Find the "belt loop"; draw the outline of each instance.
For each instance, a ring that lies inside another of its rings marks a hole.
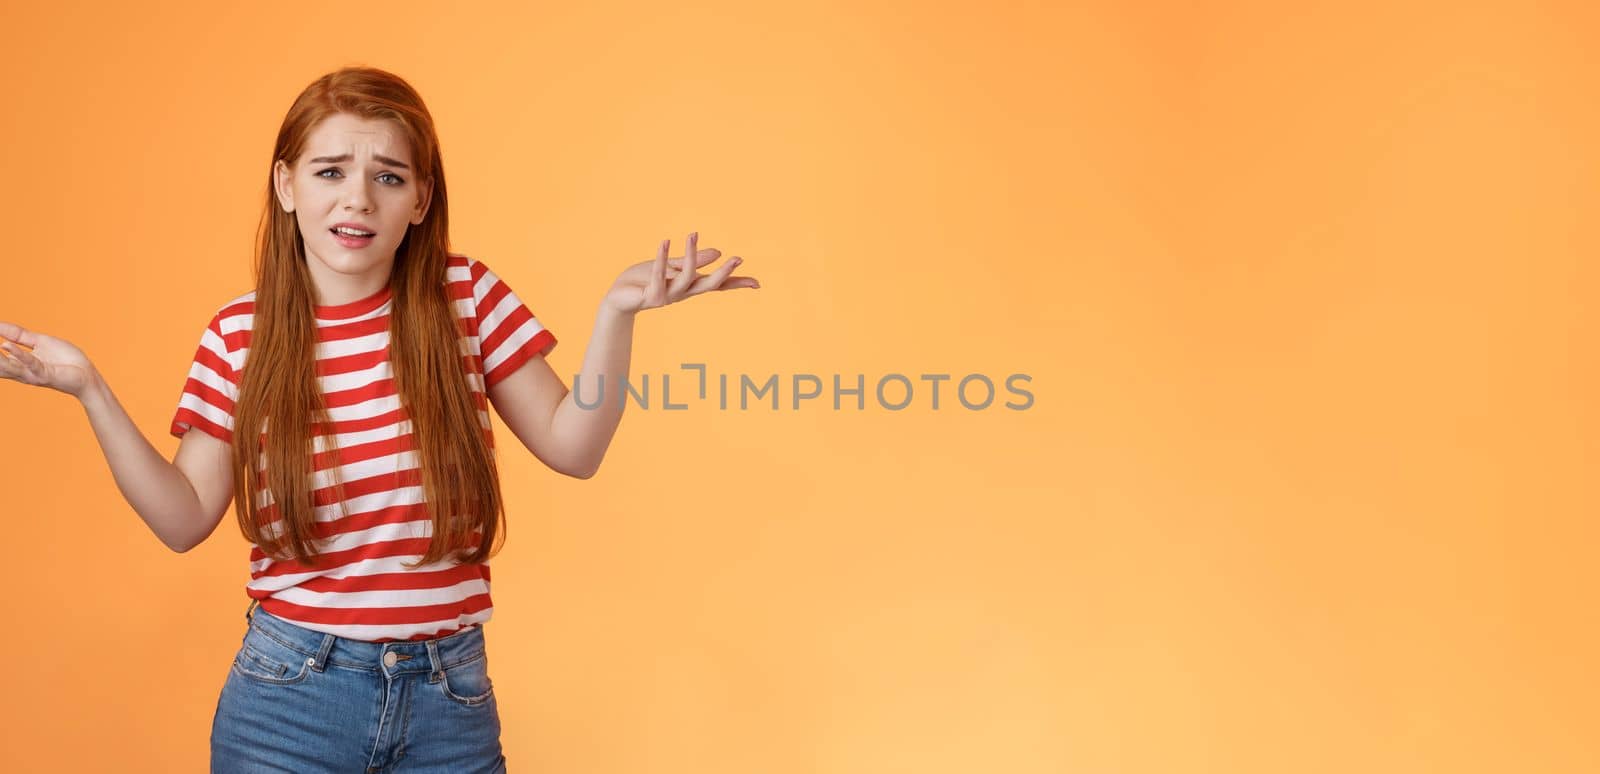
[[[430,684],[439,682],[442,676],[443,671],[442,662],[438,652],[437,643],[437,639],[430,639],[425,641],[426,647],[430,661]]]
[[[335,642],[336,637],[332,634],[324,634],[323,641],[312,665],[313,669],[318,672],[324,671],[328,655]]]
[[[244,617],[247,623],[253,622],[253,618],[252,615],[254,611],[259,605],[259,600],[252,598],[250,604],[245,612]]]

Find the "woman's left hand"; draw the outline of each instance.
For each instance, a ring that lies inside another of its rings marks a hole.
[[[742,263],[742,259],[735,255],[710,275],[701,275],[695,270],[714,261],[722,254],[716,249],[698,249],[696,232],[688,235],[685,257],[668,258],[670,240],[662,240],[655,260],[631,265],[618,278],[606,295],[603,304],[616,312],[631,315],[643,310],[663,306],[711,291],[729,290],[737,288],[760,288],[758,281],[753,277],[731,276],[732,270]],[[694,256],[693,265],[687,265],[686,256]]]

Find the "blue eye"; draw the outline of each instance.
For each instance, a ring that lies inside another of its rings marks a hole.
[[[393,173],[384,172],[378,178],[393,178],[393,182],[385,183],[388,185],[403,185],[405,181],[401,178]],[[323,175],[330,172],[342,175],[338,168],[326,168],[315,173],[316,176],[326,179],[332,179]]]

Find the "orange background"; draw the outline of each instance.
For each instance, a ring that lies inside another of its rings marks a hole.
[[[145,434],[168,459],[178,443],[165,433],[201,331],[219,304],[245,291],[273,136],[293,96],[340,64],[379,65],[415,84],[437,120],[448,174],[455,248],[494,267],[562,341],[550,360],[568,382],[581,363],[599,299],[619,270],[694,229],[763,284],[641,314],[632,372],[658,374],[703,361],[713,374],[919,375],[1031,374],[1032,409],[966,411],[945,387],[937,412],[921,390],[911,408],[831,411],[830,393],[800,410],[629,409],[599,476],[583,482],[549,472],[495,419],[510,513],[509,544],[494,562],[496,615],[486,632],[511,769],[546,772],[1492,772],[1600,770],[1596,496],[1595,233],[1600,174],[1595,12],[1583,3],[996,4],[964,3],[447,5],[397,2],[382,7],[8,4],[0,12],[0,217],[7,235],[0,317],[70,340],[88,353]],[[165,550],[120,496],[81,409],[68,395],[3,383],[4,569],[0,770],[203,770],[214,703],[242,633],[247,548],[228,518],[209,541],[184,556]]]

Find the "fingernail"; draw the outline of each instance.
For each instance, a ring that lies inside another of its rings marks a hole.
[[[692,232],[689,236],[690,239],[697,239],[698,233],[699,232]]]
[[[730,262],[731,265],[736,266],[742,264],[742,258],[738,257],[734,257]]]

